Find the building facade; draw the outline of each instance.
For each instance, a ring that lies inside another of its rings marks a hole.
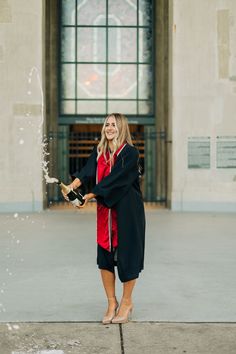
[[[31,1],[21,0],[1,0],[0,21],[1,120],[0,141],[1,181],[0,212],[41,211],[51,202],[58,200],[58,186],[46,185],[44,175],[46,170],[51,177],[59,176],[67,182],[71,169],[82,166],[92,147],[99,137],[102,122],[107,113],[121,111],[128,116],[132,133],[139,149],[143,171],[141,182],[145,200],[159,203],[175,211],[236,211],[236,119],[235,115],[236,75],[236,4],[234,0],[127,0],[116,2],[109,0],[92,1],[72,0]]]

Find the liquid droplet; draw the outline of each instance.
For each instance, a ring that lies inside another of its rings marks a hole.
[[[12,325],[13,329],[18,330],[20,328],[19,325],[13,325],[13,327]]]

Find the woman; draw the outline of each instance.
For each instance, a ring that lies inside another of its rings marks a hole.
[[[85,204],[79,208],[84,208],[90,199],[97,198],[97,263],[100,270],[102,279],[108,302],[108,308],[102,321],[103,324],[114,323],[127,323],[133,307],[132,300],[132,292],[139,274],[143,268],[144,254],[145,228],[145,218],[143,202],[139,184],[139,174],[138,153],[137,149],[133,146],[127,120],[124,115],[117,113],[113,113],[106,118],[101,133],[101,140],[97,147],[93,151],[85,166],[80,172],[73,175],[74,181],[70,184],[70,188],[75,189],[94,180],[94,187],[91,192],[84,196]],[[123,295],[119,306],[115,293],[115,266],[117,266],[118,274],[120,279],[123,284]]]

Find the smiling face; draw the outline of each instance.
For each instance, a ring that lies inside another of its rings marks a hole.
[[[118,136],[118,131],[115,118],[114,116],[109,116],[109,117],[106,122],[105,127],[105,135],[108,141],[112,141],[114,138]]]

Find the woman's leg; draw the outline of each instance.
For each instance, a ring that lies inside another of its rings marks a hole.
[[[110,320],[114,317],[116,309],[118,305],[115,294],[115,275],[113,272],[103,269],[101,269],[101,275],[103,284],[106,294],[108,302],[108,307],[105,315],[103,321],[104,323],[108,323],[112,321]]]
[[[122,295],[121,305],[123,304],[128,306],[132,305],[132,295],[133,289],[135,285],[136,281],[136,279],[134,279],[123,283],[123,297]]]
[[[103,269],[101,269],[101,275],[103,284],[106,294],[106,295],[108,299],[113,298],[115,298],[115,275],[113,272]]]
[[[132,295],[133,289],[135,285],[136,281],[136,279],[135,279],[123,283],[123,294],[121,302],[118,313],[117,314],[112,322],[115,323],[124,323],[128,321],[128,317],[130,312],[131,312],[133,307],[132,300]]]

